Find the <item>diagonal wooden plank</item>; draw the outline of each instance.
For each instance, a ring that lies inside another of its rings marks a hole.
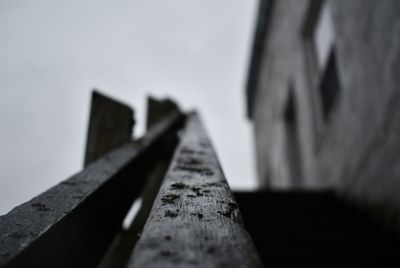
[[[131,204],[140,193],[146,181],[153,173],[155,164],[159,161],[166,161],[172,154],[176,145],[174,140],[184,121],[184,116],[180,113],[175,113],[165,118],[156,125],[142,138],[134,142],[130,142],[116,149],[89,165],[82,171],[48,190],[29,201],[20,205],[7,214],[0,217],[0,267],[95,267],[103,256],[113,239],[120,229],[123,220]]]
[[[154,204],[141,236],[130,259],[128,267],[218,267],[262,267],[260,259],[248,234],[244,229],[240,213],[237,205],[228,185],[210,141],[197,115],[192,113],[189,117],[179,145]]]

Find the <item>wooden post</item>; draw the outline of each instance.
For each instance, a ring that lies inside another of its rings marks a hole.
[[[155,268],[186,267],[262,267],[259,257],[249,236],[245,230],[238,207],[226,181],[210,141],[197,115],[192,113],[188,119],[184,132],[145,226],[141,237],[138,242],[131,257],[128,267]]]
[[[173,101],[169,99],[159,100],[149,96],[147,100],[147,118],[146,127],[148,131],[154,124],[163,119],[166,115],[179,111],[177,104]]]
[[[173,113],[153,127],[143,138],[125,145],[105,155],[79,173],[14,209],[6,215],[0,217],[0,267],[96,267],[116,235],[121,229],[122,222],[129,208],[135,199],[141,192],[147,179],[152,176],[155,164],[159,161],[165,161],[166,149],[171,155],[175,147],[177,133],[183,124],[184,116],[179,113]],[[171,137],[175,137],[175,145],[172,141]]]
[[[129,107],[119,102],[101,94],[97,91],[93,91],[92,96],[91,107],[88,131],[84,166],[86,166],[95,160],[114,149],[130,141],[132,134],[134,122],[134,111]]]

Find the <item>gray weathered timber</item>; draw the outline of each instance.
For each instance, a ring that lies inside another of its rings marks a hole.
[[[141,192],[142,204],[141,208],[132,222],[128,230],[121,230],[115,238],[100,264],[97,268],[125,268],[134,247],[139,237],[139,235],[142,230],[151,210],[153,202],[157,194],[167,169],[172,156],[164,161],[158,161],[153,167],[153,171],[150,177],[146,179],[146,183]]]
[[[241,216],[234,198],[225,179],[216,155],[203,127],[197,115],[192,113],[189,117],[179,145],[154,204],[141,236],[130,259],[128,267],[163,267],[262,267],[259,257],[249,236],[243,227]]]
[[[119,102],[101,94],[97,91],[93,91],[92,96],[91,107],[87,139],[85,159],[84,165],[86,166],[95,160],[114,149],[130,141],[132,134],[134,122],[134,111],[129,107]]]
[[[161,120],[167,115],[170,113],[173,113],[179,111],[179,108],[175,102],[169,99],[158,100],[150,96],[149,96],[147,100],[147,119],[146,126],[147,130],[149,129],[155,124]]]
[[[175,146],[171,140],[176,139],[176,134],[183,124],[184,116],[178,112],[167,117],[148,132],[142,139],[127,144],[106,155],[88,166],[84,170],[27,202],[15,208],[7,214],[0,217],[0,267],[93,267],[97,265],[120,228],[124,217],[133,201],[139,194],[147,177],[151,174],[154,162],[165,157],[165,150],[172,151]]]

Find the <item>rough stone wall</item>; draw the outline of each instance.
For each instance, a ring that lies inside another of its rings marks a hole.
[[[338,66],[343,88],[334,119],[329,127],[329,135],[326,135],[321,152],[317,157],[320,162],[321,175],[329,178],[335,182],[340,191],[359,200],[372,202],[374,204],[382,204],[386,207],[400,207],[400,128],[400,2],[395,0],[372,1],[359,0],[351,1],[341,0],[332,2],[333,13],[337,38]]]
[[[336,48],[339,77],[342,89],[329,121],[324,127],[322,133],[315,131],[315,113],[312,102],[313,96],[306,68],[306,58],[301,33],[309,0],[277,0],[273,8],[261,71],[259,77],[254,106],[254,127],[256,140],[258,171],[261,183],[275,188],[290,187],[292,178],[288,175],[284,136],[285,128],[283,113],[291,82],[297,106],[297,119],[299,123],[299,137],[301,148],[302,175],[304,188],[336,187],[338,191],[356,199],[394,208],[400,207],[400,126],[400,1],[392,0],[339,0],[328,2],[331,6],[336,38]]]

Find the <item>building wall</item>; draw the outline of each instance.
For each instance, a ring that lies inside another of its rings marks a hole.
[[[298,108],[296,113],[299,124],[299,138],[301,146],[302,170],[304,181],[304,185],[313,186],[320,183],[316,178],[314,165],[311,156],[313,135],[309,93],[305,86],[306,74],[304,68],[305,63],[302,54],[302,41],[299,37],[307,8],[308,1],[296,1],[284,0],[274,2],[269,23],[269,31],[265,45],[262,64],[260,69],[253,107],[253,117],[256,147],[258,173],[261,183],[265,186],[284,188],[290,186],[291,179],[287,168],[288,164],[284,138],[285,133],[284,109],[288,99],[289,88],[292,88],[295,102]]]
[[[310,19],[309,5],[316,3],[309,0],[279,0],[274,2],[270,17],[268,34],[264,46],[264,51],[252,108],[257,156],[258,172],[262,185],[274,188],[336,188],[339,192],[356,199],[395,208],[400,207],[400,145],[400,1],[392,0],[344,0],[326,1],[331,10],[335,39],[335,49],[338,73],[341,90],[326,122],[321,119],[321,105],[320,94],[313,80],[313,73],[309,71],[309,59],[304,40],[305,22]],[[292,128],[286,117],[288,106],[294,106],[299,150],[299,161],[298,178],[290,172],[292,150],[288,149],[288,129]]]

